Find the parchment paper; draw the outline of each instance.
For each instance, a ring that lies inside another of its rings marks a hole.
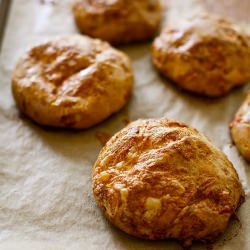
[[[247,90],[248,86],[236,89],[224,98],[210,100],[191,95],[181,91],[165,80],[160,78],[152,66],[150,52],[150,44],[133,45],[121,48],[132,58],[135,75],[134,93],[129,103],[123,110],[92,129],[80,132],[46,130],[19,116],[10,91],[10,78],[17,58],[31,45],[46,38],[61,34],[77,33],[71,13],[69,0],[46,1],[32,0],[14,0],[4,42],[3,49],[0,59],[0,240],[0,249],[50,250],[69,249],[100,250],[104,249],[113,250],[141,249],[150,250],[157,249],[176,250],[182,247],[173,241],[162,241],[154,242],[137,239],[129,236],[115,228],[106,221],[97,207],[91,189],[91,168],[102,146],[96,137],[96,132],[104,132],[112,135],[126,125],[124,120],[141,118],[160,117],[164,116],[177,119],[193,126],[203,132],[220,148],[225,152],[237,170],[246,192],[246,200],[238,212],[240,223],[235,219],[231,222],[225,234],[213,245],[213,249],[234,250],[250,250],[250,214],[249,210],[250,202],[249,195],[250,167],[239,155],[230,138],[228,124],[242,101]],[[186,16],[201,12],[205,10],[230,15],[240,21],[249,29],[250,25],[250,1],[195,0],[170,0],[165,2],[168,9],[165,22],[170,23],[182,20]],[[191,249],[211,249],[211,246],[201,245],[194,245]]]

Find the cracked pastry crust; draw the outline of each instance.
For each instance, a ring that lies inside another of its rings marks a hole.
[[[135,0],[131,1],[123,0],[73,0],[72,9],[76,24],[81,32],[90,36],[99,38],[114,44],[123,44],[131,42],[138,42],[148,40],[152,38],[158,29],[161,19],[162,9],[160,4],[160,0]]]
[[[250,161],[250,92],[241,106],[235,116],[232,122],[230,123],[231,135],[238,149],[244,158],[248,161]]]
[[[139,237],[153,240],[169,238],[177,239],[189,246],[193,241],[206,241],[213,240],[224,231],[230,218],[235,212],[239,205],[243,194],[242,187],[235,169],[225,155],[218,149],[203,135],[196,130],[180,122],[164,118],[156,120],[138,120],[131,123],[110,139],[100,153],[93,169],[93,190],[97,203],[108,219],[119,228],[129,234]]]
[[[13,94],[20,111],[39,124],[48,126],[83,129],[91,127],[109,116],[123,107],[126,103],[131,94],[133,81],[132,69],[129,58],[123,53],[113,48],[107,43],[96,39],[92,39],[86,36],[76,35],[71,35],[67,36],[59,37],[36,46],[29,50],[18,62],[14,71],[12,79],[12,88]]]
[[[218,97],[224,95],[234,87],[245,83],[250,80],[250,39],[240,27],[225,19],[217,17],[213,17],[205,15],[203,15],[190,19],[184,24],[177,27],[168,27],[163,30],[159,37],[156,38],[153,44],[152,50],[154,66],[165,76],[172,80],[180,87],[191,92],[211,97]]]

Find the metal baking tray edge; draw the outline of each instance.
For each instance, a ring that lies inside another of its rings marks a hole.
[[[11,4],[12,0],[0,0],[0,53],[1,53],[3,41],[4,37],[5,29],[8,19],[9,13],[10,7],[11,9]]]

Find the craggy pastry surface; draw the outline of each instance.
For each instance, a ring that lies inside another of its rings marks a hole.
[[[62,130],[47,130],[19,117],[12,95],[10,87],[10,79],[18,57],[23,55],[24,51],[44,39],[51,38],[56,35],[73,34],[77,33],[71,11],[71,0],[54,0],[55,4],[50,4],[53,1],[13,0],[2,50],[0,54],[0,167],[0,249],[17,250],[100,250],[104,249],[113,250],[179,250],[183,248],[175,241],[170,240],[152,241],[131,237],[107,223],[96,203],[91,186],[91,171],[101,148],[100,142],[96,137],[96,132],[100,131],[112,135],[125,126],[124,118],[131,121],[141,118],[156,118],[164,116],[185,122],[206,134],[228,157],[238,172],[246,194],[246,200],[237,212],[241,227],[236,219],[231,219],[227,230],[213,245],[213,250],[250,250],[250,216],[249,212],[250,202],[250,166],[239,154],[230,137],[228,125],[246,95],[248,85],[236,89],[224,97],[211,100],[195,97],[179,90],[168,81],[158,75],[152,64],[149,52],[151,44],[144,44],[122,47],[122,50],[128,54],[132,61],[135,77],[133,96],[126,107],[113,116],[93,128],[79,132],[74,132]],[[175,25],[178,20],[182,20],[188,15],[195,15],[205,10],[202,6],[205,1],[189,0],[167,0],[167,8],[166,23]],[[247,0],[238,1],[210,0],[217,12],[225,5],[224,14],[230,8],[234,14],[245,10],[245,26],[250,28],[250,21],[246,6]],[[194,244],[193,249],[198,250],[208,250],[207,246],[203,244]]]
[[[79,128],[88,128],[103,120],[124,106],[130,96],[132,89],[133,76],[129,58],[123,53],[116,50],[106,43],[101,41],[78,35],[68,35],[70,36],[59,37],[36,46],[29,50],[18,62],[12,78],[12,85],[13,93],[19,108],[22,112],[38,123],[44,125],[60,127]]]
[[[226,225],[238,206],[243,192],[237,173],[225,155],[219,150],[204,136],[196,130],[182,123],[164,118],[157,120],[139,120],[132,123],[112,137],[100,153],[93,170],[93,188],[95,196],[99,205],[109,220],[121,229],[130,234],[144,238],[153,239],[175,238],[188,245],[197,240],[213,240],[225,230]]]
[[[243,103],[236,114],[233,120],[230,124],[231,134],[234,142],[242,155],[246,160],[250,161],[250,94],[249,92]]]
[[[196,17],[190,18],[185,24],[175,27],[166,27],[158,38],[155,39],[152,50],[153,56],[153,61],[156,67],[162,74],[171,79],[179,86],[188,91],[212,97],[222,96],[234,87],[245,83],[250,80],[250,36],[247,36],[240,27],[223,18],[209,16],[204,14]]]
[[[159,27],[162,16],[162,8],[159,0],[135,0],[131,1],[125,0],[74,0],[73,3],[72,8],[76,23],[82,33],[108,41],[114,44],[118,44],[148,40],[154,36]]]

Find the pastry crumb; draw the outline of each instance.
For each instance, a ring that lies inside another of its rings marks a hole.
[[[106,146],[105,145],[109,139],[110,139],[111,135],[105,132],[101,131],[96,131],[95,135],[97,139],[98,139],[102,146]]]

